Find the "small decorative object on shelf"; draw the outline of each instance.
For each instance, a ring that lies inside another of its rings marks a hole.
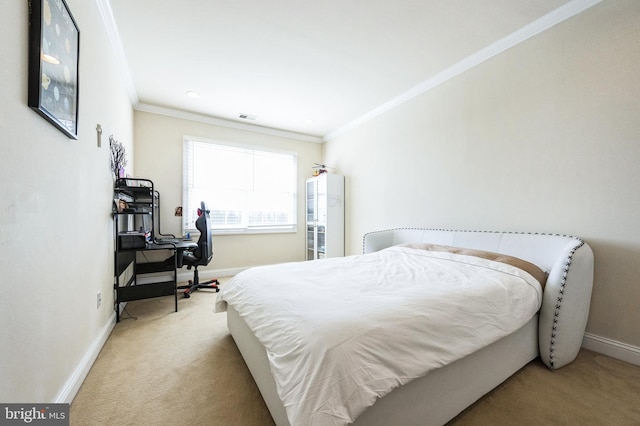
[[[127,164],[126,153],[125,147],[112,136],[114,135],[110,135],[109,140],[110,147],[111,153],[110,164],[116,180],[119,178],[124,177],[124,168]]]
[[[323,165],[325,164],[314,163],[314,166],[312,167],[314,170],[313,175],[314,177],[324,173],[328,173],[327,166]]]

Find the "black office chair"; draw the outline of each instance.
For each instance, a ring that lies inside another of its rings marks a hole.
[[[182,261],[181,265],[187,265],[187,269],[194,268],[194,279],[188,281],[188,285],[182,286],[178,286],[179,289],[184,289],[184,297],[189,298],[191,293],[199,289],[204,288],[214,289],[217,293],[219,290],[219,281],[214,279],[204,282],[199,282],[198,265],[208,265],[213,256],[212,236],[209,211],[205,202],[201,200],[201,206],[198,210],[198,217],[195,223],[196,227],[200,233],[200,236],[197,243],[197,247],[190,251],[184,251],[182,255]]]

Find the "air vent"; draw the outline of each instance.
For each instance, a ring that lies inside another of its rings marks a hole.
[[[240,119],[251,120],[256,120],[257,116],[253,115],[246,114],[240,113],[239,116]]]

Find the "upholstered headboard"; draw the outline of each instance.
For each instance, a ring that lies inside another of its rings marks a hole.
[[[580,349],[588,317],[593,279],[593,251],[583,240],[572,236],[525,233],[481,231],[460,231],[431,229],[403,228],[367,233],[363,240],[363,252],[367,253],[380,250],[394,245],[406,243],[429,243],[484,250],[514,256],[535,264],[549,274],[544,291],[543,302],[539,316],[539,348],[541,359],[551,369],[559,368],[574,360]]]

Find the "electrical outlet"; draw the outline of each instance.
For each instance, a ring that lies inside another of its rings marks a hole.
[[[101,292],[98,292],[97,295],[97,308],[100,308],[102,300],[102,297]]]

